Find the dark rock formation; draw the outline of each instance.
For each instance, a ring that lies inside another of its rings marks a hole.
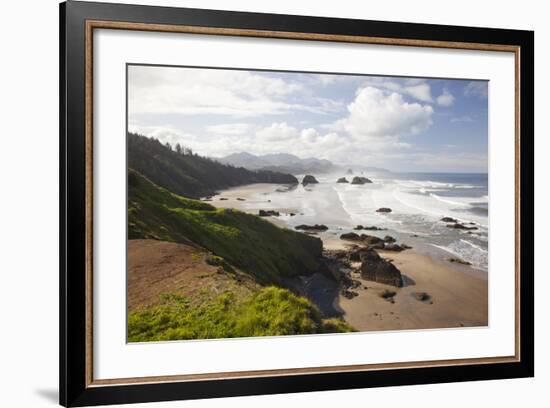
[[[396,239],[394,237],[387,235],[384,237],[384,241],[388,243],[395,243],[396,241]]]
[[[313,231],[324,231],[328,230],[328,227],[327,226],[322,224],[308,225],[303,224],[295,227],[296,230]]]
[[[340,236],[340,239],[354,241],[359,241],[367,245],[371,249],[384,249],[384,244],[385,244],[384,240],[378,237],[365,234],[359,234],[352,232],[348,232],[350,233],[345,233]]]
[[[224,201],[228,200],[228,198],[222,197],[219,198],[220,201]]]
[[[376,212],[385,213],[390,213],[393,211],[389,208],[383,207],[378,209],[377,208]]]
[[[395,303],[394,296],[395,298],[396,293],[395,291],[385,290],[379,296],[392,303]]]
[[[280,216],[280,214],[278,211],[270,210],[259,210],[259,214],[258,215],[262,217],[273,216]]]
[[[342,289],[341,294],[348,299],[352,299],[357,296],[358,296],[358,293],[354,291],[347,289]]]
[[[340,177],[342,178],[338,178],[337,183],[349,183],[349,181],[344,177]]]
[[[340,235],[340,239],[347,240],[357,241],[361,240],[361,236],[355,233],[351,232],[347,233],[345,233]]]
[[[470,227],[460,223],[455,223],[453,224],[447,224],[447,227],[449,228],[465,230],[471,231],[469,230],[476,230],[479,228],[475,226]]]
[[[470,262],[462,260],[463,259],[455,258],[448,258],[449,262],[454,263],[456,263],[464,265],[469,265],[467,266],[473,265]]]
[[[381,228],[374,226],[370,226],[356,225],[358,226],[354,227],[354,230],[363,230],[380,231],[385,230],[385,228]]]
[[[401,245],[394,243],[387,243],[384,247],[385,250],[390,251],[400,252],[407,248],[405,248]]]
[[[238,201],[247,201],[243,198],[237,198]]]
[[[393,264],[382,258],[379,255],[375,250],[368,250],[361,253],[361,276],[363,279],[373,281],[398,287],[403,287],[403,279],[400,272]]]
[[[455,219],[451,217],[442,217],[440,221],[448,223],[456,223],[459,222]]]
[[[310,175],[305,175],[302,181],[303,186],[304,185],[313,184],[317,184],[318,182],[315,178],[314,176]]]
[[[427,293],[425,292],[416,292],[412,293],[412,295],[415,299],[419,301],[428,303],[433,304],[431,296]]]
[[[371,183],[373,182],[369,179],[365,177],[359,176],[355,176],[352,180],[351,184],[356,184],[361,185],[369,183]]]
[[[369,257],[370,253],[372,250],[371,249],[367,247],[362,247],[356,246],[350,250],[347,254],[348,257],[351,262],[361,262]]]
[[[361,234],[360,239],[361,237],[361,240],[370,246],[378,244],[382,244],[382,248],[383,248],[384,240],[378,237],[370,235],[365,234]]]

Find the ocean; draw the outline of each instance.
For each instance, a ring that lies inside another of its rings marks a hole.
[[[380,236],[392,235],[401,243],[406,243],[419,252],[440,258],[457,257],[470,262],[477,270],[488,271],[488,174],[422,173],[390,173],[364,174],[354,174],[367,177],[372,180],[372,184],[356,185],[335,182],[340,177],[345,176],[350,182],[354,175],[338,173],[315,175],[320,184],[299,185],[292,188],[277,186],[257,194],[243,204],[248,210],[288,208],[295,212],[294,216],[282,212],[280,218],[291,228],[301,224],[326,224],[329,228],[327,233],[336,235],[353,230],[356,225],[373,226],[387,229],[383,231],[363,231],[368,234]],[[478,228],[470,231],[448,228],[446,223],[441,221],[441,217],[451,217],[468,226]],[[387,207],[392,209],[391,213],[377,213],[376,208]],[[299,181],[304,176],[298,174]]]

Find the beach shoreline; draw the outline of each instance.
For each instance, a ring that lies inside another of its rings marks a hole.
[[[488,286],[487,273],[470,266],[461,265],[417,251],[413,248],[400,252],[378,251],[381,257],[391,261],[401,272],[405,279],[406,284],[400,288],[362,279],[358,273],[352,272],[349,276],[361,284],[353,290],[356,294],[353,298],[349,298],[340,293],[334,300],[334,308],[340,310],[344,319],[359,331],[400,330],[463,327],[482,327],[488,325]],[[273,206],[269,199],[263,199],[265,195],[288,187],[269,184],[254,184],[227,189],[208,199],[210,203],[219,208],[234,208],[257,216],[260,208],[279,212],[280,216],[266,216],[266,220],[281,228],[292,228],[288,223],[293,214],[299,214],[299,208]],[[324,250],[347,250],[352,246],[350,242],[340,239],[338,230],[314,233],[323,241]],[[386,299],[381,295],[386,291],[396,292],[392,299]],[[418,300],[419,294],[426,294],[428,299]],[[321,294],[309,294],[318,298]]]

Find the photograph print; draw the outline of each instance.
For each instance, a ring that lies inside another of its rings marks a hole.
[[[400,77],[338,73],[313,73],[127,64],[127,338],[129,342],[214,339],[267,336],[482,327],[488,325],[488,82],[477,80]]]

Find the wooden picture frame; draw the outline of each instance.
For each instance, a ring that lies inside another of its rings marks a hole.
[[[70,1],[60,4],[60,329],[60,403],[65,406],[79,406],[313,391],[527,377],[534,376],[534,113],[534,32],[526,31],[343,19],[97,3]],[[102,28],[125,30],[286,39],[458,49],[515,53],[516,66],[515,91],[515,167],[516,249],[515,260],[516,282],[516,350],[513,356],[364,365],[317,367],[241,372],[96,380],[93,374],[93,329],[92,325],[93,295],[93,121],[92,79],[93,31]]]

